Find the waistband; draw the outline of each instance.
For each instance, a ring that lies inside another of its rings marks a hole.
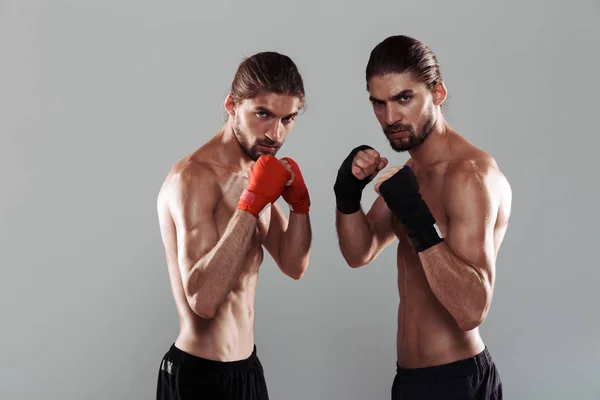
[[[436,366],[417,368],[403,368],[396,364],[397,370],[397,376],[400,381],[408,381],[426,379],[441,379],[462,377],[475,374],[488,368],[493,364],[492,358],[487,345],[482,352],[470,358]]]
[[[231,361],[220,361],[208,359],[196,356],[186,352],[176,347],[173,343],[165,357],[165,359],[176,364],[185,364],[186,366],[201,370],[217,372],[243,370],[259,363],[257,355],[257,349],[255,344],[251,355],[246,359]]]

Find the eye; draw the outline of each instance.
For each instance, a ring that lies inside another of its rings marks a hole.
[[[257,111],[255,115],[259,118],[265,118],[269,115],[266,112],[262,111]]]
[[[383,105],[384,103],[380,101],[374,100],[372,100],[372,105],[375,107],[379,107]]]
[[[290,123],[295,120],[295,116],[292,116],[288,117],[282,118],[282,121],[287,124],[288,123]]]
[[[398,98],[399,102],[404,103],[409,102],[412,98],[412,96],[408,95],[403,95]]]

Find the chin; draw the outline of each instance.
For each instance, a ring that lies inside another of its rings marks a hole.
[[[248,150],[246,149],[245,153],[251,161],[257,161],[258,159],[258,158],[262,155],[257,152],[252,150]]]
[[[405,152],[410,150],[417,146],[411,143],[404,143],[392,140],[390,140],[390,145],[393,150],[397,152]]]

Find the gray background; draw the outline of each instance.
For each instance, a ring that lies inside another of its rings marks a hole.
[[[305,79],[309,109],[301,116],[280,154],[294,157],[302,167],[313,201],[314,246],[308,274],[298,283],[282,275],[268,256],[261,273],[256,304],[256,341],[273,399],[387,399],[394,374],[397,294],[394,250],[390,248],[371,265],[354,271],[344,265],[335,237],[332,186],[338,165],[352,147],[367,142],[400,165],[406,158],[389,150],[368,102],[363,73],[370,49],[388,35],[404,33],[428,42],[437,54],[451,95],[446,113],[453,127],[494,156],[512,184],[514,198],[512,220],[498,262],[496,291],[491,311],[481,330],[501,372],[507,399],[599,399],[600,322],[596,311],[599,268],[594,252],[598,245],[597,123],[600,61],[600,6],[598,1],[551,2],[405,1],[368,1],[354,7],[345,2],[222,1],[218,2],[125,0],[68,1],[2,0],[0,4],[0,161],[3,189],[0,198],[2,275],[0,281],[1,327],[0,399],[153,399],[160,359],[177,334],[178,322],[171,296],[156,217],[155,198],[169,166],[213,135],[223,123],[222,101],[241,57],[263,50],[283,51],[296,61]],[[363,200],[368,207],[375,197],[370,185]]]

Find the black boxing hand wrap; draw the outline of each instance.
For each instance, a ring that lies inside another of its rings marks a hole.
[[[421,252],[443,241],[442,236],[437,227],[436,222],[427,205],[420,195],[418,184],[415,175],[410,167],[405,166],[390,178],[380,185],[379,190],[383,197],[388,207],[406,228],[409,237],[416,251]]]
[[[355,177],[351,170],[354,158],[358,152],[364,150],[373,148],[367,145],[361,145],[352,150],[339,168],[336,181],[334,185],[334,191],[336,198],[336,205],[338,210],[344,214],[351,214],[360,210],[360,204],[363,190],[371,180],[369,177],[361,180]]]

